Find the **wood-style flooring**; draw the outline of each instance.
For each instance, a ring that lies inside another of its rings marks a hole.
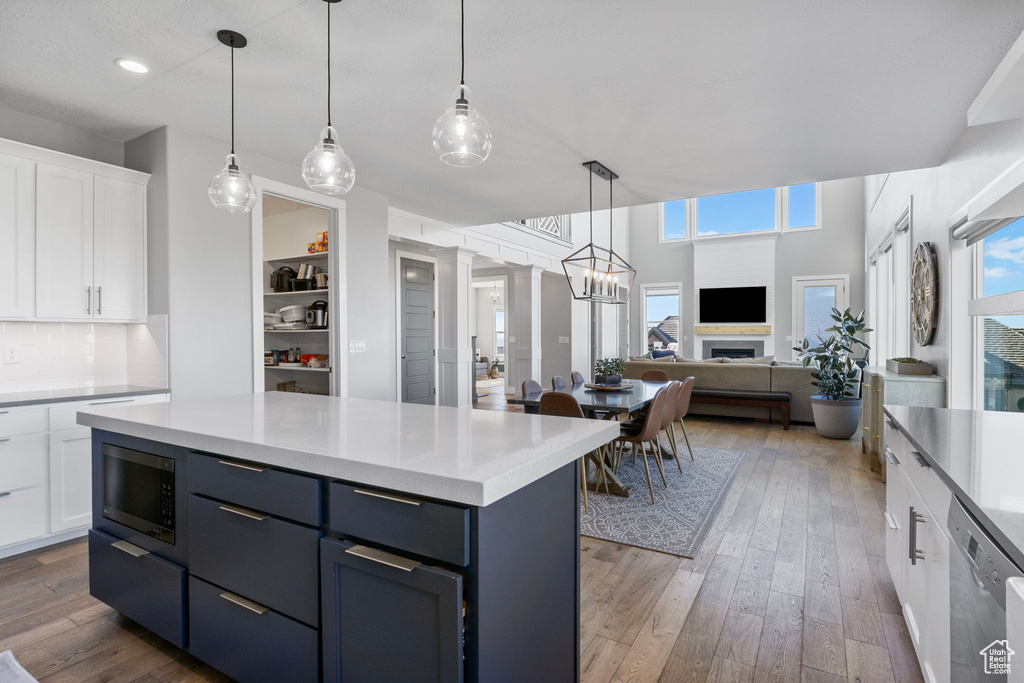
[[[588,538],[582,540],[582,681],[742,682],[761,681],[892,683],[922,680],[884,559],[884,487],[867,466],[856,442],[823,440],[812,427],[796,426],[792,430],[743,420],[687,418],[692,443],[745,450],[749,453],[709,534],[693,560]],[[39,681],[181,682],[227,680],[221,675],[89,597],[85,540],[0,562],[0,652],[9,649]],[[499,410],[503,397],[487,406]]]

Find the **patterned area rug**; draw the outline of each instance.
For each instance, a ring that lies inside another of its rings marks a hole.
[[[690,558],[694,555],[711,527],[747,452],[707,447],[694,447],[695,461],[690,461],[684,446],[680,449],[682,474],[673,460],[664,460],[668,488],[663,487],[654,458],[649,459],[656,503],[651,504],[643,465],[638,456],[635,466],[627,451],[618,474],[623,483],[632,489],[628,498],[591,492],[588,497],[589,512],[581,515],[581,534],[609,541]]]

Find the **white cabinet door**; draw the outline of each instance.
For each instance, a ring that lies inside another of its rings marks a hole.
[[[35,163],[19,157],[0,155],[0,246],[0,318],[27,318],[34,316],[35,258]]]
[[[45,164],[37,164],[36,185],[36,315],[40,318],[75,319],[91,319],[94,311],[93,266],[93,174]]]
[[[143,321],[145,308],[145,185],[96,175],[94,182],[94,255],[95,315],[95,319]]]
[[[903,581],[904,565],[908,560],[908,549],[905,538],[907,518],[904,513],[907,509],[906,478],[902,470],[902,464],[891,450],[886,449],[885,457],[889,460],[886,483],[886,562],[893,581],[896,592],[901,604],[906,600]]]
[[[50,515],[50,532],[54,533],[89,525],[91,521],[91,429],[84,427],[50,433],[49,461]]]
[[[925,572],[925,591],[928,597],[928,605],[925,614],[924,640],[925,664],[923,671],[925,679],[931,683],[940,683],[950,680],[951,643],[950,638],[950,585],[949,581],[950,563],[950,546],[948,538],[945,534],[946,515],[936,511],[932,518],[927,523],[931,526],[923,549]]]

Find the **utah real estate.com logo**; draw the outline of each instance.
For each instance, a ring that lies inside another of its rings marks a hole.
[[[984,659],[984,673],[995,675],[1009,675],[1011,668],[1010,659],[1015,653],[1008,645],[1008,641],[1004,639],[1000,640],[996,640],[981,650],[980,653]]]

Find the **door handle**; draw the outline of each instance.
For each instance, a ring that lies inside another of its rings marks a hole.
[[[102,315],[102,286],[97,287],[97,315]]]
[[[421,564],[419,562],[396,555],[377,549],[359,545],[355,545],[345,550],[345,553],[391,567],[410,572]]]
[[[89,286],[86,288],[87,292],[87,314],[91,314],[92,292],[92,288],[93,287]]]
[[[917,451],[911,451],[912,456],[914,457],[917,462],[919,466],[924,467],[932,467],[931,466],[921,453]]]
[[[219,506],[219,509],[241,516],[258,521],[263,521],[270,516],[267,514],[239,506],[224,504]]]
[[[925,517],[915,510],[914,506],[910,506],[909,511],[910,520],[909,533],[909,556],[912,565],[916,565],[917,560],[924,559],[924,553],[917,548],[917,524],[925,521]]]
[[[404,354],[402,354],[401,357],[401,359],[406,359],[406,355]]]
[[[229,591],[220,594],[220,597],[229,601],[246,609],[261,615],[268,611],[268,608],[260,604]]]

